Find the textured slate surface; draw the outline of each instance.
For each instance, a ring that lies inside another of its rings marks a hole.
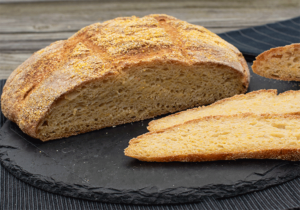
[[[275,47],[288,45],[294,43],[300,43],[300,16],[292,19],[274,23],[244,29],[235,31],[226,32],[218,35],[222,38],[231,43],[239,49],[247,59],[248,61],[252,61],[257,55],[265,51]]]
[[[291,180],[300,174],[300,162],[293,162],[277,160],[253,160],[219,161],[200,163],[153,163],[141,162],[124,156],[123,151],[131,138],[145,132],[148,121],[122,125],[115,128],[109,128],[60,140],[42,143],[23,134],[13,122],[7,121],[3,126],[0,132],[0,153],[1,163],[14,175],[23,181],[44,190],[68,196],[113,203],[146,204],[162,204],[195,202],[204,197],[210,196],[219,197],[239,195],[251,191],[263,189],[269,186]]]

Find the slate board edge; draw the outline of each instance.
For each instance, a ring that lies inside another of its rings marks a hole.
[[[13,149],[19,149],[11,146],[0,145],[0,162],[9,172],[22,181],[40,189],[53,193],[71,197],[84,199],[93,201],[97,201],[113,203],[132,204],[142,204],[146,205],[155,204],[175,204],[197,202],[206,197],[211,196],[217,198],[230,197],[264,189],[268,187],[292,180],[293,179],[300,175],[300,165],[292,162],[288,162],[275,167],[264,174],[256,174],[263,178],[259,181],[247,181],[243,180],[233,185],[209,185],[199,188],[186,188],[180,187],[167,189],[159,191],[156,187],[152,187],[135,190],[129,189],[125,190],[106,188],[87,186],[89,185],[68,184],[61,182],[57,182],[50,177],[43,176],[38,174],[32,174],[22,169],[13,161],[7,156],[7,151]],[[3,129],[10,127],[4,125],[0,131],[0,140],[6,136],[8,131],[3,132]],[[283,170],[281,169],[288,166],[289,170]],[[295,169],[291,171],[290,166]],[[9,120],[5,124],[11,123]],[[273,173],[277,174],[275,177]]]

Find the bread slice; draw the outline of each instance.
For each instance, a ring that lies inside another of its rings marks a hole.
[[[252,70],[257,74],[264,77],[269,78],[280,80],[291,81],[300,81],[300,43],[296,43],[282,47],[273,48],[260,54],[253,63]]]
[[[218,101],[210,105],[187,110],[159,119],[151,121],[147,127],[149,131],[157,131],[163,129],[192,120],[201,118],[206,116],[223,115],[230,115],[249,112],[257,114],[269,113],[272,114],[300,114],[300,91],[287,91],[278,95],[277,94],[277,90],[273,90],[263,90],[255,91],[245,94],[238,95]]]
[[[300,160],[300,115],[268,115],[270,114],[257,115],[250,113],[226,116],[211,116],[191,121],[163,130],[155,132],[151,132],[130,140],[129,145],[125,150],[125,155],[131,157],[144,161],[167,162],[175,161],[190,162],[212,161],[221,160],[248,159],[277,159],[297,161]]]
[[[166,15],[150,15],[142,18],[132,17],[118,18],[102,23],[98,23],[85,27],[67,40],[56,42],[34,54],[11,74],[5,85],[1,99],[1,107],[5,116],[18,124],[22,131],[33,137],[44,141],[66,137],[106,127],[140,120],[205,104],[209,104],[217,100],[246,92],[249,82],[249,71],[245,60],[240,52],[236,48],[205,28],[188,23]]]

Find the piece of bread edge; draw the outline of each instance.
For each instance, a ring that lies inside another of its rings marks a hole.
[[[274,48],[268,49],[270,50],[265,51],[257,56],[256,58],[257,59],[253,61],[252,69],[254,73],[258,75],[266,78],[279,80],[288,81],[300,81],[300,78],[281,77],[267,77],[260,71],[258,71],[257,67],[259,64],[259,62],[263,61],[265,56],[267,56],[272,53],[276,53],[276,51],[279,55],[281,53],[278,53],[284,49],[291,48],[291,47],[298,48],[300,51],[300,43],[295,43],[288,45]]]

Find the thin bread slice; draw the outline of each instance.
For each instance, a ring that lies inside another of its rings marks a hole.
[[[300,81],[300,43],[293,44],[282,47],[273,48],[260,54],[253,63],[252,70],[257,74],[264,77],[269,78],[280,80],[291,81]]]
[[[243,114],[227,116],[211,116],[187,122],[161,131],[148,133],[133,139],[129,142],[129,146],[125,150],[125,155],[131,157],[144,161],[155,162],[169,162],[173,161],[192,162],[243,159],[278,159],[295,161],[300,160],[300,115],[269,115],[271,114],[256,115],[252,113],[243,113]]]
[[[148,128],[149,131],[157,131],[163,129],[192,120],[207,116],[222,115],[230,115],[249,112],[257,114],[269,113],[270,114],[300,114],[300,91],[288,91],[277,95],[277,90],[258,90],[260,91],[255,91],[245,94],[238,95],[218,101],[210,105],[187,110],[156,120],[150,122]]]

